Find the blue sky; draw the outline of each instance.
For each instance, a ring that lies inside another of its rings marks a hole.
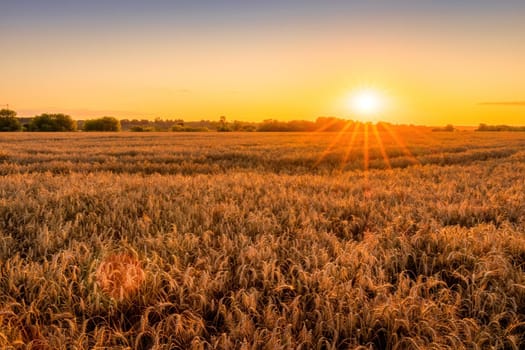
[[[329,1],[290,0],[278,1],[274,0],[260,1],[176,1],[158,0],[148,1],[126,0],[93,1],[63,0],[50,0],[46,1],[24,0],[8,1],[4,0],[0,5],[2,19],[11,22],[18,20],[44,20],[54,19],[59,20],[69,18],[94,20],[98,18],[111,19],[130,17],[140,18],[163,17],[183,18],[187,16],[203,19],[210,18],[240,19],[247,18],[266,18],[270,19],[339,17],[346,16],[352,17],[365,16],[390,15],[394,16],[419,15],[438,17],[442,16],[515,15],[525,10],[525,2],[513,0],[497,1],[480,0],[456,1],[447,0],[437,1],[413,0],[369,1],[334,0]]]

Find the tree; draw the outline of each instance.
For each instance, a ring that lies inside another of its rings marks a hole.
[[[77,126],[75,121],[69,115],[61,114],[43,114],[33,118],[29,125],[29,131],[75,131]]]
[[[87,120],[84,122],[83,131],[120,131],[121,127],[120,121],[113,117],[103,117],[97,119]]]
[[[222,132],[227,132],[232,131],[227,122],[225,116],[220,116],[219,123],[217,130],[217,131]]]
[[[12,131],[17,131],[21,130],[21,124],[18,118],[16,118],[17,113],[15,111],[7,109],[3,109],[1,110],[0,111],[0,130],[1,132]]]

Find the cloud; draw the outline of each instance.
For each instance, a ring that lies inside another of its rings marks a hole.
[[[478,105],[487,106],[521,106],[525,107],[525,101],[497,101],[493,102],[482,102],[478,103]]]

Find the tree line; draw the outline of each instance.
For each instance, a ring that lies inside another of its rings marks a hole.
[[[30,118],[18,118],[15,111],[3,108],[0,112],[0,131],[36,131],[49,132],[72,131],[133,131],[137,132],[160,131],[189,132],[219,131],[220,132],[239,131],[252,132],[256,131],[263,132],[290,132],[313,131],[339,131],[344,128],[348,128],[348,124],[355,122],[334,117],[320,117],[313,121],[296,120],[290,121],[280,121],[272,119],[267,119],[259,123],[238,121],[228,122],[225,116],[221,116],[218,121],[205,120],[186,122],[181,119],[164,119],[157,118],[153,120],[141,119],[125,119],[119,120],[113,117],[107,117],[85,120],[74,120],[71,116],[64,114],[43,114]]]
[[[525,131],[525,126],[519,126],[499,125],[494,125],[480,124],[477,130],[475,131]]]
[[[0,113],[0,131],[42,131],[46,132],[69,131],[128,131],[143,132],[158,131],[191,132],[220,131],[218,132],[240,131],[251,132],[255,131],[262,132],[299,132],[352,130],[351,125],[359,122],[333,117],[319,117],[314,121],[297,120],[287,121],[281,121],[273,119],[267,119],[259,123],[238,121],[228,122],[225,116],[221,116],[217,121],[206,120],[186,122],[181,119],[165,119],[157,118],[153,120],[143,119],[126,119],[118,120],[117,118],[108,116],[94,119],[76,121],[71,116],[64,114],[43,114],[30,118],[17,118],[16,110],[2,109]],[[476,131],[525,131],[525,126],[492,125],[480,124]],[[431,129],[433,131],[456,131],[454,127],[449,124],[444,127]]]
[[[0,111],[0,131],[30,131],[51,132],[74,131],[78,130],[78,125],[77,121],[73,120],[71,116],[64,114],[49,114],[45,113],[31,118],[24,124],[25,119],[16,118],[17,112],[5,108]],[[116,118],[110,117],[104,117],[96,119],[83,121],[81,130],[88,131],[120,131],[120,122]]]

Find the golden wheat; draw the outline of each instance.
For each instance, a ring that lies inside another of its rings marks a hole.
[[[347,157],[349,134],[334,146],[332,134],[220,134],[190,135],[156,134],[7,134],[0,137],[0,349],[67,349],[101,348],[129,349],[314,349],[521,348],[525,347],[525,137],[517,133],[473,133],[433,134],[408,127],[397,131],[406,148],[382,130],[383,153],[374,139],[369,140],[369,171],[364,173],[363,133],[354,137],[354,149]]]

